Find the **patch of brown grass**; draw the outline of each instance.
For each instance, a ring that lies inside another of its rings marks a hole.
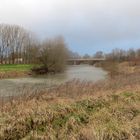
[[[135,73],[139,74],[140,72],[140,63],[139,65],[140,61],[139,63],[128,61],[121,62],[113,61],[105,61],[103,62],[97,63],[96,65],[97,67],[101,67],[107,71],[108,71],[110,77],[113,78],[116,76],[120,75],[124,75],[137,74]]]
[[[1,71],[0,74],[0,79],[11,78],[23,77],[31,75],[30,74],[30,72],[22,71]]]

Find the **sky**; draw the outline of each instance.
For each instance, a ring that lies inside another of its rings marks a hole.
[[[34,32],[42,41],[43,39],[62,35],[65,39],[67,44],[71,50],[83,54],[87,53],[89,54],[93,54],[97,51],[101,51],[108,52],[115,48],[127,49],[132,48],[136,48],[134,49],[140,48],[140,0],[0,0],[0,23],[11,24],[16,24],[22,26],[28,30]]]

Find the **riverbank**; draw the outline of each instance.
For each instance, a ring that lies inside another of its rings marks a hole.
[[[121,140],[125,139],[127,140],[131,139],[138,140],[140,139],[140,75],[137,73],[126,75],[120,75],[112,79],[110,78],[100,82],[95,83],[89,82],[83,82],[76,80],[71,81],[61,85],[55,88],[44,91],[37,94],[29,94],[21,98],[16,99],[5,104],[0,109],[0,139],[14,140],[17,139],[41,139],[41,140],[45,139],[56,140],[54,139],[63,140],[65,139],[70,140],[86,140],[93,140],[93,138],[96,140],[112,140],[110,139]]]
[[[41,90],[45,88],[54,87],[66,82],[74,79],[78,79],[82,81],[91,81],[95,83],[95,82],[106,79],[108,73],[100,68],[96,68],[92,66],[88,65],[79,65],[77,66],[68,66],[65,72],[63,73],[52,74],[44,75],[32,75],[23,77],[13,78],[1,79],[0,82],[0,97],[17,96],[21,96],[21,94],[28,93],[29,90],[31,92]]]
[[[120,62],[112,61],[104,61],[106,62],[101,62],[96,64],[96,67],[100,67],[107,71],[108,71],[109,76],[113,77],[116,76],[123,75],[127,75],[131,74],[140,73],[140,63],[137,63],[137,64],[133,62],[129,61]]]
[[[31,75],[31,67],[32,69],[34,65],[20,64],[2,64],[4,65],[0,65],[0,79],[13,78],[23,77],[27,77],[27,76]]]
[[[14,78],[18,78],[21,77],[19,78],[23,77],[27,77],[31,75],[32,75],[30,71],[4,71],[0,72],[0,79]]]

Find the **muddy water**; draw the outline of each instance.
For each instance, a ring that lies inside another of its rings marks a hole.
[[[21,94],[25,94],[29,92],[36,92],[41,89],[47,88],[58,85],[67,81],[74,79],[78,79],[82,81],[92,81],[94,82],[105,79],[108,73],[100,68],[97,68],[92,66],[86,65],[79,65],[77,66],[69,66],[66,71],[67,72],[59,74],[53,75],[44,76],[38,77],[30,77],[22,78],[10,79],[6,79],[0,80],[0,97],[13,96],[19,95]]]

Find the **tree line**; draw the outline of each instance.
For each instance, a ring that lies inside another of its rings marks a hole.
[[[82,56],[75,52],[73,52],[68,49],[63,37],[57,37],[49,39],[46,39],[42,42],[40,42],[36,36],[32,33],[23,28],[23,27],[16,25],[0,24],[0,64],[43,64],[44,69],[47,71],[63,71],[65,67],[66,61],[69,57],[70,59],[75,58],[106,58],[107,60],[118,61],[129,61],[136,60],[140,61],[140,49],[135,50],[133,49],[126,50],[120,49],[115,49],[110,53],[106,54],[101,51],[96,52],[93,56],[86,54]]]
[[[140,61],[140,49],[135,49],[135,50],[131,48],[129,50],[117,49],[118,48],[115,49],[110,53],[106,55],[106,59],[114,61],[120,61],[118,62],[125,61]]]
[[[137,61],[139,60],[140,62],[140,49],[135,49],[131,48],[127,50],[120,49],[116,48],[117,49],[113,49],[110,53],[105,53],[102,51],[98,51],[94,54],[92,56],[88,54],[85,54],[82,56],[77,53],[72,53],[71,51],[71,58],[86,58],[84,59],[93,58],[105,58],[106,60],[115,61],[120,61],[118,62],[125,61]]]
[[[29,51],[33,46],[33,42],[31,34],[28,31],[21,27],[20,26],[14,25],[0,24],[0,63],[3,64],[8,64],[23,63],[30,63],[30,51]]]
[[[43,65],[43,70],[44,68],[47,72],[50,71],[63,71],[65,66],[66,60],[68,55],[68,51],[67,46],[63,38],[64,37],[57,37],[49,39],[46,39],[42,42],[40,42],[34,34],[28,31],[22,27],[17,25],[0,24],[0,64],[38,64]]]

